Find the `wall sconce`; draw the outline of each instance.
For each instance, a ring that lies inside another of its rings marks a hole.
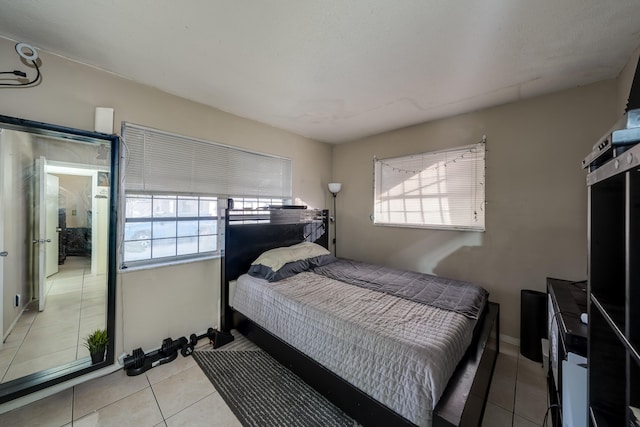
[[[333,194],[333,211],[334,233],[333,241],[334,247],[334,256],[337,256],[336,231],[337,233],[337,218],[336,203],[336,199],[337,193],[341,191],[342,185],[341,183],[329,183],[328,186],[329,191]]]

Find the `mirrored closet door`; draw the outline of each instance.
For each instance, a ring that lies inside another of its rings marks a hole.
[[[2,337],[0,348],[0,403],[112,363],[113,357],[115,274],[115,228],[118,137],[0,116],[0,285],[0,330]],[[106,361],[93,365],[83,342],[87,335],[97,329],[106,329],[110,338]]]

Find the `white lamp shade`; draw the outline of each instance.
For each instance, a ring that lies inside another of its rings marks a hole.
[[[342,184],[340,183],[329,183],[328,186],[329,191],[334,194],[340,192]]]

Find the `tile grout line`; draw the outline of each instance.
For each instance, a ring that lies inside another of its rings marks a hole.
[[[85,266],[82,269],[82,284],[80,296],[80,305],[78,321],[78,332],[76,338],[76,355],[75,357],[77,361],[79,357],[81,339],[80,334],[81,320],[82,316],[83,300],[85,281]]]
[[[511,416],[512,414],[512,418],[511,425],[513,426],[515,422],[516,402],[517,389],[518,381],[519,370],[520,354],[519,348],[518,347],[518,352],[516,356],[516,372],[514,386],[513,391],[514,389],[513,398],[513,407],[512,405],[513,410]]]
[[[83,415],[79,419],[79,420],[86,417],[92,413],[98,412],[108,407],[124,400],[139,392],[144,390],[146,387],[139,390],[131,392],[128,394],[107,404],[102,404],[102,406],[96,408]],[[107,375],[111,375],[119,371],[117,371]],[[105,377],[100,377],[103,378]]]
[[[73,427],[74,422],[74,418],[75,400],[76,390],[76,386],[73,386],[72,389],[72,396],[71,415],[71,427]]]
[[[35,322],[37,318],[41,313],[38,307],[35,312],[33,319],[28,325],[27,331],[21,340],[19,345],[17,347],[16,351],[12,357],[10,362],[5,371],[0,379],[0,384],[5,382],[5,378],[14,362],[17,355],[22,347],[26,341],[29,334],[32,330]],[[51,285],[47,288],[46,295],[48,296],[55,281],[55,279],[51,279]],[[38,300],[33,300],[27,304],[27,308],[34,304]],[[24,310],[23,310],[20,315],[21,318],[24,314]],[[47,281],[45,278],[45,284]]]
[[[516,414],[515,407],[516,395],[514,392],[514,411],[513,422],[515,422],[515,416],[518,415],[522,419],[526,420],[526,421],[539,427],[544,427],[544,422],[543,424],[539,424],[535,421],[526,416],[522,415]],[[547,379],[545,374],[545,401],[547,404],[547,411],[549,407],[549,399],[548,390],[546,390],[546,383]],[[517,388],[518,381],[519,369],[520,359],[521,355],[519,353],[518,358],[516,377],[516,386]],[[516,392],[517,394],[517,389]]]
[[[145,378],[146,378],[155,401],[162,418],[163,422],[166,427],[166,419],[158,400],[158,399],[149,378],[147,374],[145,372]]]
[[[3,375],[0,379],[0,383],[5,383],[5,378],[14,362],[17,355],[24,344],[26,340],[28,335],[31,331],[37,317],[41,313],[37,310],[33,319],[29,324],[28,330],[25,334],[11,359],[11,360],[5,371]],[[34,302],[32,301],[26,306],[29,306]],[[20,316],[22,317],[24,310]]]
[[[85,292],[86,284],[87,270],[88,268],[90,273],[90,267],[82,267],[82,285],[80,299],[80,305],[78,325],[78,335],[76,355],[76,359],[79,359],[80,355],[80,348],[83,337],[80,335],[83,322],[83,316],[82,312],[86,302],[85,299]],[[90,334],[93,331],[89,331]]]
[[[203,400],[219,392],[214,387],[212,392],[206,395],[185,407],[169,417],[169,419],[192,407]],[[156,396],[154,389],[154,385],[150,383],[150,378],[149,378],[147,374],[147,380],[149,381],[151,390],[153,394],[157,404],[160,410],[165,426],[167,426],[167,422],[168,418],[166,418],[161,408]],[[196,362],[196,365],[188,368],[184,368],[175,373],[168,377],[162,380],[157,382],[156,385],[164,381],[173,376],[179,375],[183,373],[188,369],[196,367],[202,372],[202,370]]]

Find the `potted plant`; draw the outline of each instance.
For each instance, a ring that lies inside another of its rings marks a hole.
[[[108,342],[108,338],[107,333],[105,329],[98,329],[86,336],[84,346],[89,350],[93,364],[99,363],[103,361],[105,352]]]

